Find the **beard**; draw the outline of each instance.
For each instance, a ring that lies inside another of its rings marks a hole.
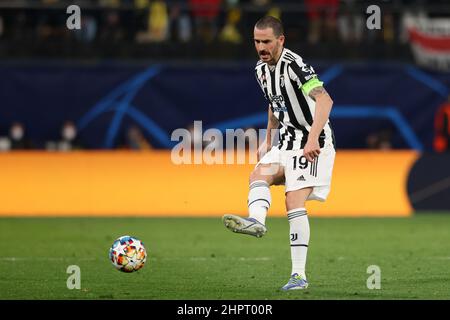
[[[279,46],[275,47],[273,51],[271,52],[267,50],[262,50],[258,52],[260,59],[265,62],[271,65],[274,64],[276,64],[276,58],[278,54],[279,48],[277,47]]]

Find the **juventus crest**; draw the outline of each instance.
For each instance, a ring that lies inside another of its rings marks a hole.
[[[262,87],[265,88],[267,88],[267,80],[265,74],[262,74],[261,79],[262,83]]]

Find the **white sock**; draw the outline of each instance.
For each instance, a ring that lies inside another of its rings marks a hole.
[[[271,201],[270,186],[266,181],[258,180],[251,183],[249,187],[248,203],[249,217],[254,218],[265,226],[265,221],[269,207],[270,207]]]
[[[308,218],[306,208],[298,208],[289,211],[287,213],[290,226],[290,238],[291,252],[292,270],[291,274],[297,273],[306,279],[306,272],[305,274],[306,265],[307,253],[310,235],[310,231]]]

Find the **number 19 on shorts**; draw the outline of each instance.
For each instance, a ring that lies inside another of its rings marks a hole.
[[[317,156],[311,164],[310,164],[309,163],[305,156],[294,156],[292,157],[293,163],[293,170],[299,169],[303,170],[307,169],[309,165],[310,165],[310,174],[312,176],[317,177],[317,170],[318,158]]]

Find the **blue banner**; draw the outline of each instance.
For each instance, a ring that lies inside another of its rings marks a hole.
[[[87,64],[65,64],[26,65],[22,64],[0,65],[0,136],[7,135],[7,129],[14,120],[24,123],[28,135],[38,147],[44,147],[46,141],[59,139],[62,123],[69,120],[76,123],[84,146],[91,149],[113,148],[123,145],[127,128],[134,124],[139,126],[151,144],[158,148],[167,148],[173,145],[169,138],[174,129],[192,126],[194,120],[203,120],[203,128],[265,128],[267,119],[267,104],[255,79],[253,62],[217,66],[198,64],[177,65]],[[367,146],[369,136],[375,133],[389,131],[392,145],[396,148],[413,148],[419,150],[432,150],[433,124],[436,109],[448,98],[450,85],[450,74],[429,73],[410,65],[396,64],[333,64],[312,62],[334,101],[334,106],[331,118],[335,132],[338,148],[363,148]]]

